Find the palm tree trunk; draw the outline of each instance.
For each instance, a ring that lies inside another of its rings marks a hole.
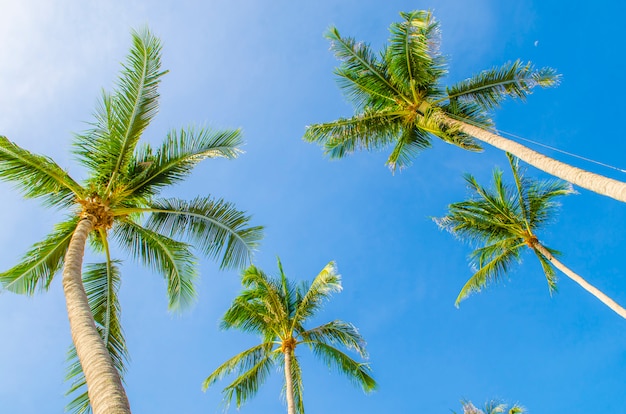
[[[94,320],[82,282],[82,264],[87,237],[93,226],[91,220],[82,218],[79,222],[70,242],[66,256],[63,272],[63,287],[65,295],[70,328],[74,345],[84,373],[88,389],[88,394],[92,409],[94,414],[130,414],[130,406],[118,372],[113,364],[107,349],[101,337],[96,328]]]
[[[449,117],[444,115],[445,121],[450,125],[454,125],[460,128],[461,131],[495,147],[510,153],[529,164],[552,175],[567,181],[578,186],[626,203],[626,183],[583,170],[569,165],[551,158],[513,141],[483,129]]]
[[[288,414],[295,414],[295,408],[293,388],[293,384],[291,372],[291,359],[293,350],[289,347],[286,347],[284,354],[285,362],[284,367],[286,390],[286,397],[288,409]]]
[[[533,247],[554,265],[558,269],[586,290],[597,298],[603,303],[623,318],[626,318],[626,310],[602,292],[592,285],[588,283],[585,279],[575,273],[559,261],[543,246],[539,243],[534,243]]]

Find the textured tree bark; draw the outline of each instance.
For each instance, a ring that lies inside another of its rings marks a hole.
[[[572,271],[555,258],[548,250],[539,243],[535,243],[533,247],[549,260],[554,266],[586,290],[597,298],[603,303],[623,318],[626,318],[626,309],[625,309],[595,287],[587,282],[586,280]]]
[[[495,147],[510,153],[527,163],[541,170],[578,186],[626,203],[626,183],[597,174],[580,169],[546,156],[513,141],[488,131],[460,121],[455,120],[446,116],[445,119],[449,124],[459,127],[461,131]]]
[[[293,350],[289,347],[286,347],[284,354],[285,361],[284,368],[285,375],[286,393],[286,397],[288,409],[288,414],[295,414],[295,407],[293,389],[293,383],[291,373],[291,359]]]
[[[70,242],[66,256],[63,272],[63,286],[72,337],[86,380],[91,407],[94,414],[131,414],[130,406],[118,372],[113,364],[107,349],[96,328],[94,320],[82,282],[82,264],[87,236],[93,227],[90,219],[83,219],[79,222]]]

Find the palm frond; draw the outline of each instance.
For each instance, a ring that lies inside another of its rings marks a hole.
[[[292,329],[313,315],[320,307],[324,300],[328,299],[331,294],[342,291],[341,281],[341,277],[338,273],[335,262],[330,261],[315,278],[308,288],[304,290],[302,298],[298,301],[295,313],[292,319]]]
[[[553,266],[549,260],[542,254],[537,250],[534,247],[533,250],[539,260],[547,280],[549,291],[551,295],[558,291],[557,282],[557,278],[556,273]],[[553,255],[558,254],[557,252],[547,248],[548,247],[542,246],[547,250]]]
[[[83,276],[83,281],[89,304],[98,330],[108,350],[114,365],[122,378],[126,371],[125,363],[129,360],[129,356],[120,322],[121,313],[117,294],[121,283],[120,274],[117,261],[109,261],[87,266]],[[66,407],[66,411],[75,414],[86,414],[91,412],[84,374],[76,353],[76,349],[72,346],[68,354],[69,365],[66,380],[72,381],[71,388],[65,395],[76,395]]]
[[[304,331],[300,334],[303,343],[316,342],[320,342],[334,344],[340,344],[350,350],[354,350],[363,358],[367,358],[366,343],[364,339],[360,334],[354,325],[339,320],[335,320],[309,330]]]
[[[468,280],[461,290],[455,302],[455,306],[459,306],[461,301],[468,297],[473,292],[480,292],[487,285],[491,282],[499,280],[507,274],[513,262],[520,262],[520,249],[526,244],[514,239],[506,239],[501,241],[475,250],[471,255],[472,262],[477,269],[473,276]]]
[[[154,201],[149,210],[151,214],[145,227],[154,231],[165,234],[171,237],[178,236],[191,241],[208,257],[218,260],[221,268],[240,268],[250,261],[253,252],[262,237],[262,227],[249,227],[250,217],[235,208],[233,204],[220,199],[213,199],[209,197],[198,197],[191,201],[186,201],[175,199],[167,199]]]
[[[449,215],[437,222],[443,227],[460,237],[472,241],[480,242],[484,240],[488,243],[497,240],[509,238],[523,237],[527,228],[522,218],[519,214],[519,201],[515,196],[516,190],[503,184],[501,170],[494,170],[493,182],[494,190],[487,189],[479,184],[474,177],[468,174],[465,178],[474,197],[468,201],[460,202],[449,205]]]
[[[162,187],[176,183],[185,178],[199,162],[205,159],[221,157],[234,160],[241,152],[239,146],[243,143],[240,130],[213,131],[207,128],[196,129],[192,127],[170,132],[161,146],[154,153],[151,147],[147,145],[139,149],[129,168],[129,181],[121,193],[121,197],[135,196],[146,197],[156,194]]]
[[[281,295],[283,302],[284,309],[286,310],[286,314],[290,317],[296,312],[297,303],[299,303],[298,290],[294,285],[287,277],[284,271],[281,260],[277,256],[277,264],[280,276]]]
[[[423,150],[431,147],[431,141],[428,135],[416,128],[410,127],[405,127],[386,163],[393,173],[397,169],[402,170],[411,165],[412,159],[418,155]]]
[[[78,218],[74,217],[66,221],[56,225],[54,231],[41,241],[34,244],[32,248],[27,252],[20,263],[7,271],[0,274],[0,282],[4,289],[17,293],[30,295],[34,293],[38,287],[43,290],[48,288],[54,276],[61,268],[63,264],[65,255],[71,239],[78,222]]]
[[[341,373],[345,374],[351,382],[361,387],[364,391],[369,392],[375,390],[377,386],[376,382],[371,376],[371,370],[368,363],[360,363],[354,360],[338,349],[323,342],[314,341],[309,343],[315,355],[330,367],[337,369]]]
[[[377,59],[368,45],[350,38],[342,38],[337,29],[332,26],[325,35],[331,41],[331,49],[341,64],[335,71],[339,78],[339,85],[349,100],[359,109],[370,107],[374,109],[380,109],[391,103],[397,102],[398,98],[403,97],[402,93],[393,83],[388,73],[385,61]]]
[[[441,77],[445,75],[446,71],[445,63],[439,53],[439,32],[438,23],[434,20],[431,11],[413,11],[408,13],[400,13],[405,21],[391,24],[390,29],[391,34],[390,45],[386,51],[386,60],[389,64],[390,73],[395,81],[394,83],[406,95],[410,96],[414,99],[418,97],[418,92],[437,88],[437,83]]]
[[[258,331],[267,338],[273,338],[286,334],[289,330],[289,322],[290,318],[289,307],[285,303],[281,284],[270,277],[258,267],[251,265],[241,275],[243,285],[245,289],[241,292],[233,303],[232,312],[228,311],[224,317],[222,327],[236,327],[244,330],[248,330],[247,326],[253,327],[257,322],[261,324]],[[257,312],[252,316],[251,311]],[[241,305],[245,303],[245,308]]]
[[[458,127],[446,121],[441,108],[435,107],[431,107],[422,115],[416,117],[414,127],[425,134],[430,134],[439,138],[445,142],[459,147],[466,150],[478,152],[483,149],[474,138],[459,130]]]
[[[263,343],[247,350],[233,357],[221,365],[210,375],[204,381],[202,387],[204,391],[215,382],[234,372],[238,372],[239,374],[236,379],[223,390],[224,400],[228,404],[234,398],[238,408],[257,393],[260,386],[264,383],[270,372],[272,367],[275,363],[275,353],[272,353],[272,343]]]
[[[519,159],[516,158],[511,154],[507,152],[506,155],[509,161],[517,190],[517,195],[516,199],[524,222],[530,231],[531,218],[530,215],[532,210],[529,204],[527,179],[523,176],[523,172],[520,170],[519,163]]]
[[[506,63],[500,67],[494,67],[448,88],[448,100],[463,100],[477,103],[487,110],[497,108],[505,98],[510,97],[524,100],[532,91],[533,87],[552,87],[558,84],[559,78],[554,69],[548,67],[537,70],[529,63],[518,61]]]
[[[441,109],[446,116],[455,120],[464,122],[468,124],[488,130],[494,126],[494,122],[483,107],[475,102],[467,101],[452,100],[450,101],[438,103],[434,106]],[[450,127],[449,123],[439,123],[443,127],[451,128]],[[480,144],[472,138],[474,145],[480,149]],[[459,127],[452,129],[452,132],[459,133],[458,128]]]
[[[283,328],[282,323],[276,312],[267,301],[260,300],[258,292],[246,290],[236,297],[233,302],[224,315],[220,324],[220,328],[225,330],[227,329],[236,328],[244,332],[260,334],[266,340],[271,340],[279,335]],[[280,311],[279,315],[284,313]]]
[[[351,118],[341,118],[333,122],[308,126],[303,139],[309,142],[317,142],[324,145],[325,154],[333,159],[342,158],[355,152],[361,150],[373,151],[382,149],[398,139],[403,129],[403,112],[395,109],[376,111],[367,109],[361,114]]]
[[[170,310],[181,310],[195,301],[196,295],[194,283],[197,275],[196,262],[195,258],[191,252],[191,246],[185,243],[174,240],[150,229],[141,226],[129,220],[119,221],[113,229],[115,237],[130,253],[133,257],[165,277],[167,282],[168,306]]]
[[[5,136],[0,136],[0,179],[14,184],[26,198],[42,198],[47,205],[56,206],[70,206],[76,197],[84,195],[84,189],[70,177],[68,173],[55,163],[51,158],[31,153],[10,141]]]
[[[499,210],[494,208],[489,204],[470,202],[458,202],[448,206],[449,211],[448,215],[443,217],[434,219],[440,228],[448,231],[461,239],[466,240],[472,245],[484,242],[491,242],[518,236],[519,228],[509,225],[509,218]]]
[[[570,183],[560,180],[549,180],[539,181],[530,179],[526,190],[528,199],[527,203],[530,211],[529,216],[530,225],[532,229],[537,229],[552,221],[556,212],[560,206],[559,202],[555,200],[556,197],[569,195],[575,193],[575,191]]]
[[[133,44],[117,84],[117,91],[111,95],[104,94],[103,102],[97,113],[94,129],[75,141],[75,152],[81,162],[93,171],[101,184],[105,184],[110,192],[117,175],[126,173],[136,145],[142,133],[156,114],[158,109],[158,87],[161,77],[165,72],[161,71],[161,45],[158,39],[146,29],[139,32],[132,32]]]

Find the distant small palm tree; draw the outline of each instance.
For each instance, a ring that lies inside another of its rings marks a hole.
[[[40,198],[45,205],[68,210],[68,216],[52,233],[32,247],[18,265],[0,275],[0,282],[5,290],[32,295],[38,288],[47,290],[53,278],[63,267],[63,286],[74,347],[70,353],[71,365],[68,377],[74,381],[70,393],[78,390],[78,396],[67,406],[70,411],[82,413],[92,409],[95,414],[131,413],[121,377],[128,353],[120,323],[120,309],[117,295],[120,282],[119,261],[112,259],[110,245],[113,239],[134,258],[165,278],[170,309],[179,309],[192,302],[195,296],[196,260],[189,242],[195,242],[201,253],[219,261],[221,268],[238,268],[246,265],[262,234],[261,228],[249,226],[250,217],[223,200],[204,196],[188,201],[172,198],[157,198],[162,189],[186,178],[200,161],[210,158],[236,158],[242,141],[239,130],[218,131],[202,128],[191,128],[171,131],[161,145],[154,149],[149,145],[138,146],[138,141],[158,110],[158,88],[160,79],[166,72],[161,70],[161,47],[158,39],[147,30],[133,34],[133,45],[113,95],[104,93],[92,129],[75,137],[74,152],[78,161],[87,170],[87,178],[81,184],[47,156],[35,155],[0,135],[0,179],[14,183],[27,198]],[[87,243],[103,257],[103,262],[88,266],[83,275],[82,264]],[[82,392],[86,383],[88,392]]]
[[[339,78],[339,84],[355,107],[355,116],[308,127],[304,137],[305,141],[321,143],[331,158],[341,158],[358,150],[377,150],[393,146],[386,164],[393,170],[406,167],[419,152],[430,147],[432,136],[470,151],[481,151],[480,141],[510,153],[541,170],[589,190],[626,202],[626,183],[583,170],[553,159],[520,144],[493,133],[493,123],[488,115],[489,111],[497,107],[507,98],[525,99],[535,87],[549,87],[558,84],[559,77],[552,68],[534,69],[531,64],[517,61],[487,70],[451,86],[445,86],[442,82],[447,72],[446,59],[441,53],[438,23],[429,11],[414,11],[401,14],[403,21],[391,25],[389,44],[376,55],[367,44],[340,35],[336,28],[331,28],[326,35],[331,42],[331,49],[342,63],[335,71]]]
[[[462,402],[463,408],[463,414],[504,414],[502,413],[510,414],[521,414],[525,412],[524,408],[516,404],[509,409],[508,408],[507,404],[500,403],[495,401],[490,401],[485,405],[484,409],[480,409],[476,407],[469,401]]]
[[[261,335],[262,343],[231,358],[215,370],[203,383],[204,390],[219,379],[234,372],[239,375],[224,391],[224,401],[229,402],[234,398],[238,408],[256,393],[269,374],[271,368],[277,364],[283,366],[285,378],[285,391],[289,414],[304,413],[301,369],[295,350],[298,345],[306,345],[327,364],[334,367],[367,392],[375,389],[376,383],[370,375],[369,364],[355,361],[335,346],[339,345],[355,351],[363,358],[367,357],[365,342],[354,326],[339,319],[308,330],[302,325],[319,310],[323,301],[333,293],[341,291],[341,281],[333,262],[329,263],[315,278],[311,284],[303,283],[296,286],[286,278],[280,260],[277,261],[281,279],[273,279],[255,266],[250,266],[242,275],[242,284],[245,288],[234,301],[224,316],[221,325],[223,329],[234,328]]]
[[[536,255],[543,269],[551,292],[556,289],[556,278],[553,265],[621,316],[626,318],[626,310],[555,258],[558,252],[545,246],[536,236],[536,231],[548,223],[552,219],[558,204],[553,201],[556,197],[573,193],[571,185],[561,181],[539,181],[524,177],[520,171],[517,159],[507,153],[515,182],[514,186],[506,185],[503,181],[502,171],[495,169],[493,176],[493,189],[486,189],[479,184],[473,176],[466,174],[466,180],[473,194],[470,200],[450,204],[448,215],[435,220],[439,226],[462,238],[482,245],[470,255],[477,270],[462,289],[456,301],[457,305],[473,291],[480,291],[488,282],[497,280],[506,274],[513,262],[521,260],[521,254],[524,249],[528,248]]]

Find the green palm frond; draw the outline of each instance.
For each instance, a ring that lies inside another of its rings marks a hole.
[[[114,234],[119,243],[129,251],[133,257],[165,277],[167,284],[168,304],[169,310],[181,310],[194,302],[196,297],[195,282],[197,272],[195,264],[196,260],[191,251],[191,246],[185,243],[177,241],[130,221],[120,221],[114,228]]]
[[[519,160],[509,153],[507,153],[517,190],[516,202],[519,206],[525,221],[529,230],[534,230],[548,224],[554,215],[560,204],[554,198],[575,193],[573,187],[570,183],[560,180],[538,180],[525,177],[522,170],[519,165]]]
[[[451,101],[456,100],[464,100],[477,103],[487,110],[497,108],[505,98],[510,97],[524,100],[532,91],[533,87],[549,87],[556,86],[559,81],[559,75],[551,68],[534,69],[530,63],[518,61],[505,63],[502,67],[492,68],[448,88],[447,99]]]
[[[334,347],[323,342],[316,341],[309,344],[315,355],[330,367],[336,369],[356,385],[360,386],[363,390],[367,392],[375,390],[377,386],[376,382],[371,376],[371,371],[369,364],[355,361],[346,354]]]
[[[262,227],[249,227],[250,217],[235,208],[233,204],[220,199],[215,199],[208,197],[198,197],[191,201],[186,201],[175,199],[167,199],[154,201],[149,210],[151,214],[146,225],[148,229],[173,237],[177,236],[190,240],[207,256],[220,261],[220,268],[240,268],[249,261],[262,236]]]
[[[335,71],[338,76],[339,85],[349,100],[359,109],[370,107],[374,109],[381,109],[390,103],[395,103],[399,97],[404,97],[401,92],[394,84],[388,73],[387,64],[384,60],[378,60],[367,44],[358,42],[351,38],[342,38],[336,28],[332,27],[325,33],[331,44],[331,49],[341,64]]]
[[[505,239],[509,237],[517,237],[517,228],[509,226],[507,221],[508,217],[499,210],[492,208],[490,203],[480,204],[470,201],[454,203],[449,206],[449,214],[444,217],[434,219],[441,229],[448,231],[461,239],[467,240],[472,244],[478,244],[484,241],[489,242]]]
[[[256,318],[260,316],[264,319],[261,333],[267,333],[263,336],[274,338],[288,332],[290,327],[289,323],[290,317],[289,306],[285,306],[285,301],[282,291],[282,286],[280,282],[273,279],[266,274],[258,267],[251,265],[241,274],[242,284],[246,289],[238,296],[234,304],[244,301],[250,304],[257,305],[258,315],[249,315],[248,317]],[[238,327],[242,330],[241,320],[234,318],[234,315],[227,313],[222,321],[230,327]]]
[[[302,343],[319,342],[334,344],[340,344],[347,349],[356,351],[362,358],[367,358],[366,343],[364,339],[359,333],[357,329],[354,325],[339,320],[335,320],[325,324],[301,333]]]
[[[75,217],[56,225],[54,231],[43,240],[34,244],[32,248],[27,252],[20,263],[7,271],[0,274],[0,283],[4,289],[17,293],[26,294],[33,294],[37,288],[44,290],[48,288],[53,277],[61,268],[63,264],[65,255],[79,218]]]
[[[118,174],[124,175],[127,170],[138,140],[145,129],[158,111],[158,86],[162,75],[166,73],[161,70],[161,45],[158,39],[146,29],[132,34],[133,44],[117,84],[117,91],[111,96],[105,94],[101,106],[96,115],[96,122],[93,130],[84,135],[79,136],[75,143],[75,152],[81,162],[92,170],[100,184],[107,184],[107,190],[112,190]]]
[[[236,298],[224,315],[220,324],[221,329],[226,329],[237,328],[244,332],[257,333],[263,336],[270,330],[271,334],[270,340],[274,338],[281,330],[282,326],[279,319],[277,320],[276,315],[267,304],[257,300],[254,292],[247,291]]]
[[[426,134],[430,134],[439,138],[445,142],[459,147],[466,150],[473,151],[481,151],[482,147],[478,144],[474,138],[460,131],[458,127],[449,125],[443,121],[441,108],[430,107],[422,116],[417,116],[414,122],[415,128]]]
[[[386,163],[389,168],[394,172],[398,169],[401,170],[411,165],[412,159],[423,150],[431,147],[431,140],[429,135],[416,128],[410,127],[405,127]]]
[[[69,206],[77,196],[82,196],[84,192],[83,188],[77,183],[60,167],[50,158],[32,153],[20,147],[3,136],[0,136],[0,179],[12,183],[28,198],[42,198],[47,206]]]
[[[491,282],[497,281],[503,278],[508,272],[513,264],[520,262],[520,249],[525,245],[522,243],[516,243],[518,240],[505,239],[505,240],[477,249],[470,256],[476,270],[472,277],[468,280],[461,290],[455,302],[455,306],[459,307],[461,301],[468,297],[473,292],[479,292]]]
[[[208,377],[204,380],[202,388],[205,390],[215,382],[234,372],[240,373],[235,380],[223,390],[224,400],[228,404],[234,397],[238,408],[257,393],[259,388],[265,381],[275,363],[276,352],[272,352],[272,343],[263,343],[247,350],[235,356],[227,361],[219,367]]]
[[[220,158],[235,159],[242,151],[238,148],[243,143],[240,129],[216,131],[206,128],[197,129],[193,127],[170,132],[161,146],[154,153],[151,147],[147,145],[139,149],[130,167],[129,173],[130,181],[121,192],[121,197],[137,196],[142,197],[151,196],[157,193],[162,187],[176,183],[185,178],[199,162],[208,158]]]
[[[283,302],[283,306],[287,315],[291,318],[296,313],[297,306],[300,301],[299,289],[288,279],[284,271],[281,260],[277,256],[277,264],[280,276],[281,295]]]
[[[479,242],[483,240],[489,241],[500,240],[510,237],[521,237],[526,229],[523,219],[519,215],[519,202],[515,197],[515,191],[509,187],[505,186],[502,180],[502,171],[495,169],[493,177],[495,190],[493,191],[480,185],[473,176],[469,175],[464,176],[474,196],[469,201],[454,203],[449,206],[449,213],[439,224],[460,237]]]
[[[341,281],[341,277],[338,273],[335,262],[330,261],[315,278],[308,288],[304,290],[302,298],[298,301],[296,309],[291,322],[291,329],[295,329],[295,326],[300,325],[307,319],[314,315],[319,309],[324,300],[328,299],[333,293],[342,291]]]
[[[531,229],[537,229],[551,222],[557,211],[560,206],[559,202],[555,201],[556,197],[575,194],[575,191],[570,183],[558,180],[551,180],[541,181],[531,180],[527,188],[529,211],[530,209],[529,220]]]
[[[97,328],[121,377],[126,373],[125,363],[129,360],[129,356],[120,322],[121,313],[117,294],[121,283],[120,274],[117,261],[94,264],[87,266],[83,275],[83,281],[88,300],[92,311]],[[66,407],[66,411],[75,414],[87,414],[91,412],[84,374],[76,353],[76,349],[72,346],[68,354],[69,365],[66,380],[72,381],[72,385],[66,395],[77,394]]]
[[[554,293],[558,290],[557,285],[557,278],[556,273],[553,266],[547,258],[534,249],[536,255],[539,260],[547,280],[548,285],[550,294]]]
[[[437,107],[450,118],[475,126],[488,130],[491,130],[494,126],[494,122],[482,106],[474,102],[453,100],[451,101],[439,103]],[[478,142],[472,137],[468,137],[467,139],[471,139],[474,144],[479,150],[482,148]],[[449,128],[451,127],[446,123],[440,125]],[[459,128],[453,129],[456,133]]]
[[[309,142],[317,142],[323,144],[325,153],[332,159],[345,157],[359,150],[379,150],[385,148],[396,140],[403,128],[402,117],[404,112],[395,108],[380,111],[366,110],[361,114],[351,118],[341,118],[333,122],[308,126],[303,139]]]
[[[433,19],[431,11],[414,11],[407,13],[400,13],[404,20],[399,23],[393,23],[390,27],[390,45],[386,50],[386,59],[389,63],[389,70],[395,80],[394,84],[401,88],[404,95],[411,96],[414,100],[418,95],[418,91],[428,90],[437,87],[437,82],[446,72],[445,65],[439,54],[439,32],[438,23]]]

